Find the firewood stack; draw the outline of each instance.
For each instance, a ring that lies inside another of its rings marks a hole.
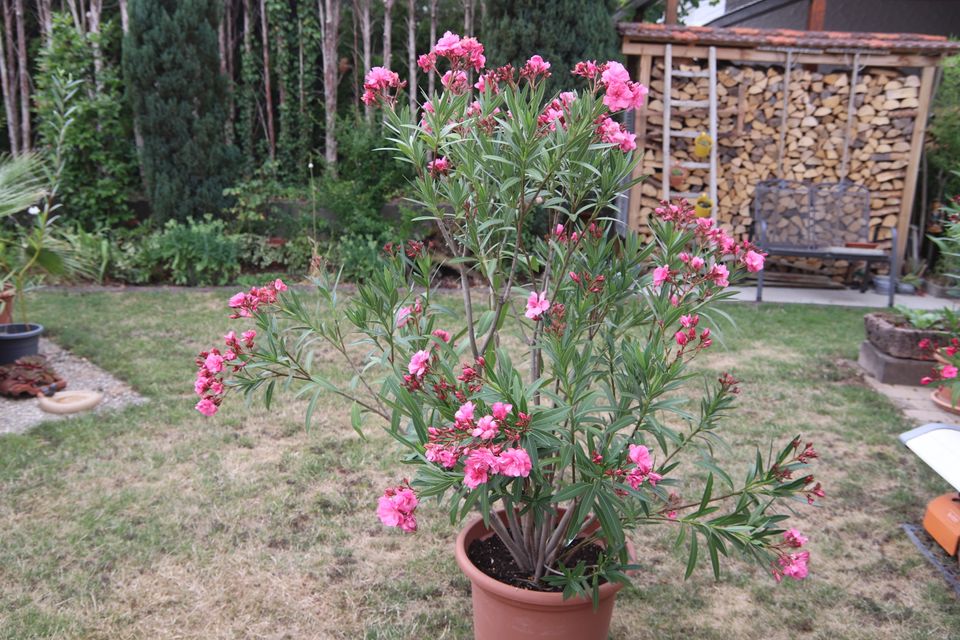
[[[721,224],[739,237],[747,237],[751,229],[754,192],[757,182],[778,177],[817,184],[841,180],[851,76],[848,69],[826,74],[794,66],[789,87],[789,107],[782,173],[777,172],[784,72],[782,67],[728,66],[718,70],[718,198],[716,214]],[[909,156],[910,140],[919,102],[920,78],[891,69],[867,68],[859,74],[855,94],[854,115],[849,134],[848,179],[870,190],[871,229],[880,224],[879,240],[890,240],[890,229],[897,224]],[[647,218],[661,198],[663,85],[663,59],[653,66],[648,106],[638,118],[638,144],[645,146],[644,173],[649,176],[640,187],[639,215],[633,215],[631,224],[643,232]],[[709,130],[708,109],[672,108],[672,130]],[[708,98],[708,79],[673,77],[673,99],[704,100]],[[672,164],[692,159],[692,140],[672,137]],[[681,191],[708,191],[708,171],[692,170]],[[820,262],[806,259],[803,271],[821,270]],[[703,69],[692,64],[678,64],[678,69],[696,71]],[[830,276],[841,272],[831,268]]]

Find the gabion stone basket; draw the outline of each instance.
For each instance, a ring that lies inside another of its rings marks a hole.
[[[754,216],[756,221],[767,220],[766,235],[761,241],[764,247],[772,249],[809,250],[824,249],[830,247],[844,247],[847,242],[863,242],[868,240],[869,232],[870,195],[867,189],[847,181],[835,183],[812,183],[778,179],[760,182],[757,186],[754,204]]]

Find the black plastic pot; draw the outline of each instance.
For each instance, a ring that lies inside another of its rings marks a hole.
[[[0,324],[0,365],[11,363],[22,357],[37,354],[39,349],[39,338],[44,329],[42,325],[32,323],[26,324],[18,323]]]

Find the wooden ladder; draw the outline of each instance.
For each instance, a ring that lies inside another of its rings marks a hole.
[[[666,44],[664,53],[663,126],[663,162],[662,185],[663,199],[669,201],[671,197],[669,178],[671,170],[671,139],[674,137],[694,139],[702,132],[694,130],[671,131],[671,111],[674,104],[679,108],[709,108],[709,134],[712,144],[708,162],[679,161],[678,166],[688,169],[709,169],[708,193],[712,204],[711,216],[715,219],[718,206],[717,199],[717,68],[716,47],[709,47],[708,71],[682,71],[673,69],[672,44]],[[708,78],[709,90],[709,100],[672,100],[671,91],[674,77],[683,78]],[[702,192],[678,192],[672,196],[686,198],[691,204]]]

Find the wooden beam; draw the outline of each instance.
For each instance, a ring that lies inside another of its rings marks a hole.
[[[942,56],[911,55],[905,54],[873,54],[865,53],[860,55],[861,67],[921,67],[938,66]],[[717,59],[722,61],[782,64],[786,62],[786,52],[766,50],[730,47],[717,47]],[[850,66],[852,62],[852,54],[844,53],[825,53],[821,54],[795,53],[794,58],[795,64],[833,64]],[[625,39],[621,51],[626,55],[649,55],[655,58],[663,56],[664,43],[654,43],[630,41]],[[710,47],[690,45],[673,45],[674,57],[695,58],[707,60]]]
[[[644,175],[646,140],[647,118],[648,110],[644,108],[635,112],[634,131],[637,137],[636,143],[639,151],[644,155],[633,169],[632,177],[636,179]],[[643,223],[641,215],[641,203],[642,199],[641,182],[632,187],[629,197],[628,218],[628,228],[638,231]],[[636,75],[639,82],[645,86],[649,87],[652,69],[652,58],[648,56],[642,56],[637,60]]]
[[[827,0],[810,0],[808,12],[807,31],[824,31]]]
[[[678,0],[666,0],[665,15],[664,24],[671,25],[678,25]]]
[[[906,174],[904,178],[904,188],[898,222],[898,245],[897,250],[899,258],[898,263],[903,265],[903,260],[916,191],[919,164],[925,140],[925,130],[931,103],[936,70],[936,66],[928,66],[922,70],[919,103],[911,137],[911,146]]]

